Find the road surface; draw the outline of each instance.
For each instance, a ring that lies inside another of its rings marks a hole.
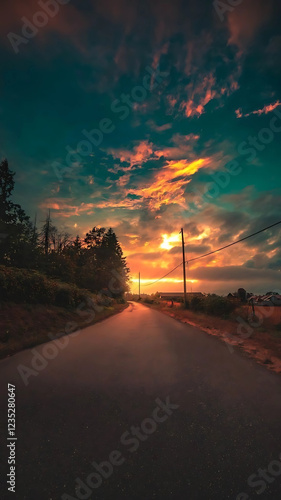
[[[42,500],[96,499],[101,500],[176,500],[281,499],[281,378],[236,351],[232,355],[225,344],[194,327],[189,326],[139,304],[132,304],[124,312],[60,340],[61,344],[49,343],[32,350],[27,350],[0,362],[1,405],[1,499]],[[16,493],[7,492],[7,383],[16,385],[16,460],[17,466]]]

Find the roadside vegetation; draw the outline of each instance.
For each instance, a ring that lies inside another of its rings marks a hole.
[[[53,305],[70,309],[77,307],[81,302],[90,298],[90,291],[79,289],[76,285],[64,283],[54,279],[49,278],[37,271],[27,270],[9,267],[0,266],[0,301],[30,304],[40,304]]]
[[[159,294],[153,294],[150,296],[143,297],[142,302],[149,305],[156,305],[160,306],[164,304],[171,307],[175,303],[177,308],[185,309],[200,313],[204,313],[209,315],[222,317],[227,318],[237,308],[237,304],[230,299],[213,294],[208,295],[200,297],[195,295],[187,301],[187,308],[184,307],[183,298],[176,297],[172,298],[174,300],[167,301],[161,300]],[[137,301],[138,299],[138,295],[133,295],[131,299]]]

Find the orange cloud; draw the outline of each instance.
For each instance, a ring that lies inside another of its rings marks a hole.
[[[153,120],[149,120],[147,123],[147,125],[149,125],[151,129],[155,131],[160,133],[168,130],[172,128],[173,127],[172,123],[167,123],[160,126],[157,125]]]
[[[45,210],[48,209],[55,211],[53,215],[56,217],[61,217],[68,218],[74,216],[79,216],[84,213],[89,213],[87,214],[93,213],[91,209],[96,206],[92,203],[82,203],[78,206],[70,203],[73,200],[58,199],[52,198],[54,199],[50,198],[45,200],[41,203],[40,208]]]
[[[243,114],[241,108],[240,108],[236,110],[235,111],[237,118],[239,118],[243,117]]]
[[[193,158],[193,148],[194,144],[198,141],[200,135],[191,134],[184,136],[179,134],[175,134],[172,139],[174,146],[168,147],[161,150],[155,151],[155,155],[159,158],[164,157],[168,159],[175,160],[184,158],[189,157]]]
[[[118,180],[117,178],[116,184],[117,186],[122,187],[124,186],[129,182],[130,178],[130,174],[129,174],[121,176]]]
[[[188,102],[182,102],[180,108],[184,110],[187,117],[198,116],[204,113],[204,109],[207,104],[218,95],[216,90],[212,89],[214,88],[216,81],[211,73],[203,78],[202,83],[196,85],[196,86],[192,83],[189,84],[186,89],[189,96]]]
[[[281,103],[279,100],[274,103],[269,105],[266,105],[262,108],[251,112],[246,114],[243,114],[241,108],[240,108],[235,111],[237,118],[248,117],[251,115],[257,115],[268,114],[268,113],[273,111],[278,107],[281,105]]]
[[[142,200],[124,199],[123,197],[122,200],[114,199],[116,200],[103,201],[95,204],[96,209],[97,208],[112,208],[110,209],[118,208],[123,209],[134,210],[142,208]]]
[[[157,172],[154,178],[149,185],[133,189],[125,189],[123,194],[122,199],[117,198],[95,203],[95,208],[116,208],[132,210],[140,209],[145,207],[152,211],[158,210],[165,205],[179,205],[186,208],[185,195],[185,186],[191,181],[191,177],[200,169],[205,168],[210,165],[210,158],[202,158],[191,162],[187,160],[171,161],[167,161],[166,165],[161,170]]]
[[[142,141],[131,150],[113,149],[108,150],[108,153],[112,155],[114,158],[118,158],[122,162],[126,162],[130,163],[130,167],[124,168],[122,167],[118,170],[129,170],[133,169],[137,165],[141,165],[145,161],[149,159],[153,152],[152,144],[147,141]]]
[[[151,184],[143,188],[129,190],[126,194],[133,194],[141,197],[143,201],[146,201],[149,209],[153,211],[158,210],[164,205],[177,204],[185,208],[186,208],[185,195],[185,187],[191,180],[191,176],[200,169],[206,167],[209,163],[210,159],[204,158],[206,159],[199,159],[190,163],[188,160],[172,161],[168,161],[166,166],[159,171]]]

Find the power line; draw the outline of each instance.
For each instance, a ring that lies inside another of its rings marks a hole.
[[[218,252],[237,244],[248,239],[261,233],[267,230],[280,224],[281,224],[281,220],[277,222],[258,231],[238,240],[222,247],[213,251],[210,252],[186,261],[187,264]],[[169,272],[160,278],[152,282],[142,285],[143,286],[149,286],[154,284],[160,281],[173,272],[182,265],[184,263],[180,263],[179,265],[174,268]]]
[[[210,252],[186,261],[187,263],[198,260],[205,257],[213,254],[223,250],[232,246],[248,239],[269,229],[281,223],[281,221],[280,221],[276,223],[275,223],[245,237],[240,239],[225,246]]]
[[[179,265],[174,268],[169,272],[160,278],[155,281],[150,283],[144,284],[141,286],[149,286],[156,283],[160,281],[173,272],[179,267],[184,264],[182,263],[182,261]]]

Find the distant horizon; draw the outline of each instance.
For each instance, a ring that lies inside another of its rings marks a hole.
[[[281,288],[266,287],[260,288],[250,289],[249,287],[241,285],[237,285],[237,289],[222,289],[224,288],[214,290],[214,289],[205,289],[197,287],[192,289],[187,286],[187,293],[200,293],[198,292],[209,294],[215,293],[214,294],[226,296],[230,293],[234,293],[238,291],[239,288],[244,288],[247,293],[251,293],[255,295],[264,295],[269,292],[275,292],[281,295]],[[141,287],[141,294],[147,294],[149,295],[157,293],[183,293],[183,281],[182,284],[182,288],[171,289],[163,290],[156,289],[155,286],[147,287],[143,288]],[[130,292],[128,293],[138,294],[138,285],[130,286]],[[153,287],[153,291],[149,289]]]

